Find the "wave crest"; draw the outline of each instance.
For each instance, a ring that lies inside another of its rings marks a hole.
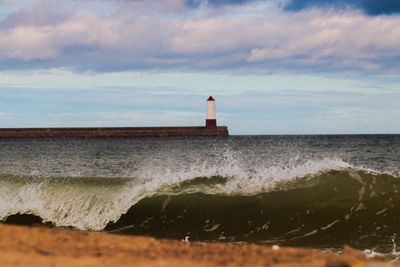
[[[345,184],[354,179],[361,187],[351,193],[358,196],[362,193],[360,188],[366,187],[363,181],[369,177],[380,180],[382,174],[373,174],[356,168],[339,159],[323,159],[319,161],[309,161],[301,165],[287,166],[276,166],[248,171],[244,171],[237,163],[230,166],[224,165],[214,169],[194,167],[186,170],[152,172],[152,175],[134,178],[106,178],[96,177],[92,178],[60,177],[27,177],[4,175],[0,175],[0,196],[2,200],[0,207],[0,219],[5,221],[8,216],[16,214],[33,214],[41,217],[44,222],[50,222],[57,226],[70,226],[84,230],[102,230],[110,223],[118,221],[122,215],[135,208],[138,203],[162,196],[186,196],[198,193],[215,197],[219,196],[249,198],[265,194],[276,194],[283,190],[295,190],[306,187],[313,187],[327,183],[332,175],[346,177]],[[137,215],[138,219],[146,220]]]

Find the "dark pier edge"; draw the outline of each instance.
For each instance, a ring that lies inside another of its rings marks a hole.
[[[154,137],[225,137],[229,136],[228,128],[225,126],[219,126],[217,127],[98,127],[76,128],[0,128],[0,138],[131,138]]]

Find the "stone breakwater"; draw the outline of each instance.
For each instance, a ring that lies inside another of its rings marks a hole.
[[[80,128],[0,128],[0,138],[132,138],[155,137],[225,137],[229,136],[228,128],[225,126],[219,126],[217,127],[102,127]]]

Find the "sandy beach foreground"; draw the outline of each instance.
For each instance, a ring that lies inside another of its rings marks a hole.
[[[138,266],[283,266],[351,266],[355,264],[360,267],[367,260],[361,252],[351,249],[345,249],[343,254],[326,253],[315,250],[295,248],[272,248],[268,246],[256,245],[238,245],[215,243],[184,242],[169,240],[158,240],[154,238],[127,236],[93,232],[84,232],[60,229],[50,229],[42,227],[29,227],[5,225],[0,225],[0,266]]]

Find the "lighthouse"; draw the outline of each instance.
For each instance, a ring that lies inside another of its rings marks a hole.
[[[207,98],[207,102],[206,121],[206,127],[215,127],[217,126],[216,117],[215,100],[212,96],[209,96],[208,100]]]

